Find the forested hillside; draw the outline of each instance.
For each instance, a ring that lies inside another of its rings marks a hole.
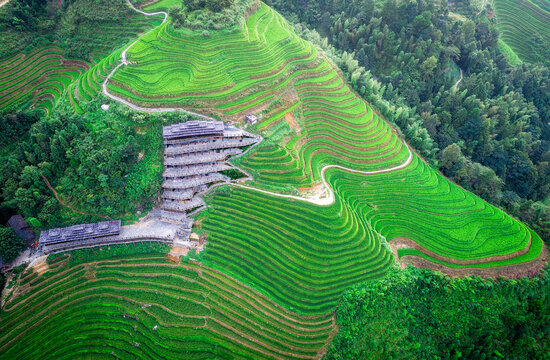
[[[499,31],[483,17],[466,18],[452,15],[446,2],[406,0],[401,1],[391,0],[380,2],[372,0],[334,2],[325,0],[311,1],[293,1],[273,0],[272,4],[290,19],[304,24],[311,29],[308,36],[323,44],[322,38],[326,37],[335,54],[342,59],[339,64],[358,92],[374,103],[385,116],[393,120],[401,129],[409,141],[433,164],[437,164],[444,173],[462,185],[528,222],[548,239],[550,216],[548,201],[550,189],[550,72],[546,66],[524,63],[512,66],[498,47]],[[379,87],[369,86],[373,79],[379,82]]]
[[[548,298],[550,291],[550,278],[547,268],[541,277],[532,279],[524,278],[520,281],[506,280],[482,280],[478,278],[451,279],[434,272],[410,267],[403,271],[390,271],[386,278],[356,286],[344,294],[336,313],[337,323],[340,329],[329,349],[326,359],[501,359],[520,359],[541,360],[546,359],[550,348],[550,336],[548,332],[550,305]]]
[[[119,49],[140,33],[158,23],[160,17],[147,17],[134,11],[122,0],[94,2],[94,7],[87,0],[51,1],[22,0],[9,2],[0,8],[0,155],[3,160],[0,169],[1,200],[0,213],[4,223],[10,214],[21,213],[27,218],[38,219],[37,223],[48,227],[62,223],[98,219],[94,214],[105,216],[118,216],[152,206],[152,198],[156,195],[161,169],[151,168],[152,161],[158,161],[161,149],[157,139],[149,137],[162,123],[162,118],[139,115],[130,121],[126,110],[114,108],[108,113],[99,110],[100,100],[96,98],[94,103],[86,104],[97,96],[101,82],[121,56]],[[59,197],[67,207],[61,205],[43,179],[49,179],[51,187],[57,188]],[[155,147],[157,152],[143,151]],[[80,213],[73,211],[69,207],[79,209]]]

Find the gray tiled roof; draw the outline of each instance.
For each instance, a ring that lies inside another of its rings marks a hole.
[[[223,136],[224,130],[224,125],[222,121],[187,121],[189,122],[180,123],[168,126],[163,127],[163,138],[168,139],[196,136],[211,135],[218,135]]]
[[[88,239],[93,238],[112,235],[116,235],[120,233],[121,220],[116,220],[114,221],[107,221],[95,223],[75,225],[70,227],[58,228],[42,231],[40,236],[39,245],[50,245],[56,243],[71,241]]]

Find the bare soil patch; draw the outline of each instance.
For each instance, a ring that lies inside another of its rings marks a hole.
[[[189,248],[175,245],[173,245],[170,251],[167,256],[168,260],[174,263],[178,263],[180,262],[180,258],[181,256],[185,256],[189,253]]]
[[[298,135],[301,131],[300,127],[298,124],[292,112],[290,112],[285,114],[285,119],[288,123],[291,129],[294,129]]]
[[[305,198],[312,199],[320,200],[325,199],[330,196],[330,193],[328,189],[323,183],[319,182],[309,187],[302,187],[298,188],[299,191],[301,196]]]
[[[38,275],[41,275],[46,272],[50,270],[50,267],[46,260],[47,260],[47,256],[40,257],[42,258],[37,259],[33,266],[34,271],[37,272]]]

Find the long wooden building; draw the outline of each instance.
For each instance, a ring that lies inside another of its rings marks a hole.
[[[39,240],[39,248],[45,254],[78,248],[109,244],[111,238],[115,244],[116,236],[120,234],[121,222],[119,219],[114,221],[106,221],[95,223],[74,225],[69,227],[57,228],[42,231]]]
[[[230,156],[242,153],[242,147],[252,145],[258,141],[256,137],[238,128],[225,124],[221,121],[191,121],[163,127],[163,133],[165,148],[164,156],[163,191],[161,207],[162,217],[167,220],[184,219],[187,213],[201,206],[203,202],[195,195],[206,190],[210,184],[228,179],[219,172],[233,168],[225,162]]]

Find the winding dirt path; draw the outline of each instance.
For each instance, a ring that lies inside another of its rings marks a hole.
[[[463,71],[464,70],[460,69],[460,77],[454,85],[453,88],[453,92],[456,92],[459,84],[463,79]]]
[[[408,145],[403,141],[409,153],[408,159],[402,164],[391,168],[373,171],[365,171],[355,170],[337,165],[328,165],[322,168],[321,172],[322,184],[328,192],[329,196],[321,199],[302,197],[293,195],[281,194],[240,184],[230,183],[231,185],[249,189],[275,196],[307,202],[322,206],[330,205],[334,203],[335,199],[334,193],[328,184],[325,178],[326,171],[332,168],[335,168],[354,173],[367,175],[372,174],[377,174],[394,171],[407,167],[411,162],[413,158],[413,154]],[[135,110],[149,112],[174,112],[178,111],[193,115],[209,120],[215,120],[217,119],[182,108],[151,108],[139,106],[110,93],[107,88],[107,83],[117,70],[122,66],[128,65],[127,56],[127,52],[139,39],[128,46],[121,54],[121,63],[114,68],[105,79],[102,86],[104,94],[111,99],[119,102]],[[162,11],[150,13],[145,12],[134,7],[130,0],[126,0],[129,6],[134,10],[146,16],[164,15],[164,19],[160,26],[162,26],[168,20],[168,14]],[[253,146],[239,156],[241,156],[248,152]]]
[[[371,171],[366,171],[356,170],[337,165],[326,165],[321,170],[321,176],[323,191],[329,195],[322,198],[319,197],[315,198],[299,196],[287,194],[282,194],[245,185],[232,182],[226,182],[210,187],[207,191],[219,185],[230,185],[256,191],[270,195],[314,204],[320,206],[329,206],[335,202],[335,195],[333,189],[329,186],[325,176],[327,170],[334,168],[357,174],[370,175],[385,173],[399,170],[405,168],[410,165],[413,159],[413,152],[405,141],[402,140],[409,153],[407,160],[401,164],[390,168]],[[149,112],[182,112],[208,120],[216,120],[214,118],[182,108],[151,108],[139,106],[112,94],[108,92],[107,85],[110,79],[120,67],[128,65],[127,56],[127,52],[139,39],[128,46],[121,54],[121,63],[114,68],[105,79],[103,83],[103,92],[106,96],[135,110]],[[168,14],[162,11],[150,13],[145,12],[134,7],[130,0],[126,0],[129,6],[136,11],[146,16],[164,15],[164,19],[160,26],[164,25],[168,18]],[[453,87],[453,91],[457,91],[458,85],[463,81],[463,72],[460,68],[460,77]],[[487,5],[487,1],[484,0],[481,11],[477,15],[481,13]],[[260,136],[260,141],[246,151],[243,155],[259,144],[262,140]],[[337,68],[337,73],[341,75]],[[150,32],[155,30],[153,28]]]
[[[55,197],[61,205],[76,213],[83,215],[88,215],[95,216],[107,219],[109,220],[113,220],[113,219],[107,216],[103,215],[95,214],[84,212],[77,210],[73,207],[72,206],[65,203],[59,196],[57,192],[52,186],[47,178],[42,174],[41,175],[44,181],[50,190],[51,190]]]
[[[325,198],[310,198],[284,194],[280,194],[278,193],[260,189],[253,187],[234,183],[231,185],[238,187],[250,189],[271,195],[307,202],[321,206],[327,206],[333,204],[335,200],[334,192],[326,180],[325,175],[327,170],[334,168],[357,174],[368,175],[380,174],[383,173],[390,172],[402,169],[410,165],[413,159],[413,154],[407,143],[404,142],[409,154],[407,160],[403,163],[397,166],[390,168],[372,171],[366,171],[356,170],[337,165],[328,165],[323,167],[321,171],[321,176],[323,187],[328,192],[329,196]]]
[[[483,0],[482,5],[480,11],[475,15],[478,16],[486,9],[487,5],[487,0]]]
[[[151,108],[139,106],[110,93],[107,88],[107,83],[114,74],[121,66],[125,66],[129,64],[127,60],[127,51],[140,40],[138,39],[125,48],[121,54],[121,63],[116,66],[108,75],[105,79],[102,85],[104,95],[133,109],[150,113],[157,112],[182,112],[208,120],[215,120],[214,118],[182,108]],[[165,25],[169,15],[163,11],[148,13],[138,9],[128,0],[126,0],[127,4],[134,10],[146,16],[164,15],[164,20],[159,26]],[[154,31],[156,27],[148,32]]]

